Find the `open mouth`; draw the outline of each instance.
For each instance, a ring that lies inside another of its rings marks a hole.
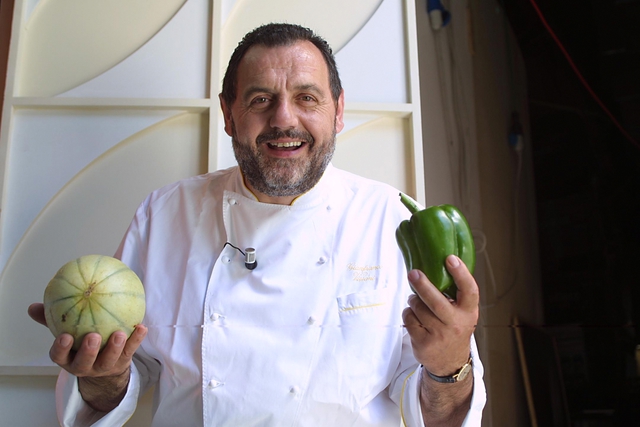
[[[265,143],[270,149],[282,151],[294,151],[306,145],[313,142],[313,137],[307,132],[302,130],[292,129],[284,130],[274,129],[257,136],[256,141],[258,145]]]
[[[293,150],[297,149],[303,145],[303,141],[290,141],[288,142],[268,142],[267,144],[271,149],[284,150]]]

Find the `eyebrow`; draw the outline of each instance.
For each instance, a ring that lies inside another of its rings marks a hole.
[[[264,87],[258,86],[251,86],[243,92],[242,96],[244,100],[246,100],[252,96],[254,94],[262,92],[268,93],[272,93],[272,91],[271,90]]]
[[[252,96],[257,93],[261,93],[274,94],[273,90],[262,86],[251,86],[243,92],[242,97],[245,101]],[[310,91],[316,94],[322,94],[322,91],[317,84],[311,83],[296,85],[293,89],[299,91]]]

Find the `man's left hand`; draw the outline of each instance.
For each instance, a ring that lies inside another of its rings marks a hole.
[[[418,361],[431,373],[438,376],[449,376],[461,368],[468,360],[470,352],[470,340],[476,326],[479,314],[479,291],[475,280],[463,262],[457,256],[451,255],[446,258],[446,267],[453,277],[458,289],[456,301],[449,299],[438,290],[420,270],[410,270],[408,277],[416,293],[410,296],[408,301],[409,305],[403,312],[403,320],[411,339],[414,355]]]

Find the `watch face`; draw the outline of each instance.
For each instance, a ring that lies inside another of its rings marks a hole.
[[[461,381],[465,379],[467,375],[471,372],[472,368],[471,364],[466,364],[461,370],[458,375],[457,377],[457,381]]]

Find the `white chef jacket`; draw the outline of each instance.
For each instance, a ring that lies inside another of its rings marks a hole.
[[[399,201],[398,191],[387,185],[371,181],[329,166],[319,184],[288,206],[260,203],[244,185],[242,175],[237,167],[187,179],[155,191],[140,205],[116,255],[139,275],[145,286],[147,309],[143,323],[150,329],[134,360],[128,392],[120,405],[106,415],[89,409],[77,391],[77,378],[63,371],[57,385],[58,416],[63,426],[113,426],[125,424],[135,409],[137,399],[149,385],[155,384],[152,426],[368,426],[422,426],[418,391],[421,369],[414,358],[401,315],[410,292],[402,257],[395,241],[395,228],[409,213]],[[479,426],[485,399],[483,370],[473,338],[474,394],[464,426]],[[253,271],[246,268],[242,250],[255,247],[258,265]]]

